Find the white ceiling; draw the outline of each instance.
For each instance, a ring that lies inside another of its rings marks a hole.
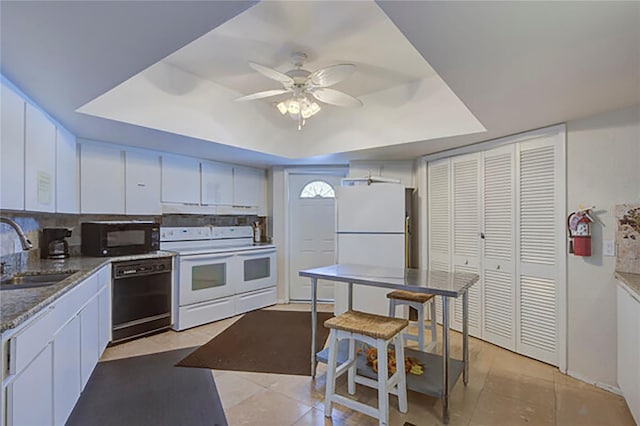
[[[50,2],[0,2],[2,73],[62,124],[81,138],[120,143],[239,163],[259,165],[343,163],[351,159],[405,159],[640,103],[640,3],[634,2],[310,2]],[[343,62],[355,63],[359,70],[335,88],[362,98],[366,106],[358,111],[326,107],[298,133],[293,122],[279,115],[265,100],[223,107],[234,96],[278,87],[246,66],[249,60],[287,71],[290,52],[298,50],[309,53],[308,70]],[[75,111],[94,100],[105,108],[94,117]],[[128,89],[108,101],[107,96],[123,88]],[[161,97],[149,88],[165,87]],[[146,85],[132,84],[144,78]]]

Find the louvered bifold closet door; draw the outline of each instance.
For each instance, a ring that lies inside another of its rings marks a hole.
[[[479,274],[480,246],[479,197],[480,185],[480,153],[455,157],[451,159],[452,177],[452,238],[452,262],[454,272],[466,272]],[[469,290],[469,334],[476,337],[481,337],[481,283],[477,283]],[[458,297],[453,304],[452,328],[461,331],[463,321],[462,298]]]
[[[518,185],[519,214],[517,226],[519,230],[519,282],[517,298],[518,316],[518,352],[554,365],[558,365],[558,283],[562,282],[560,266],[563,262],[564,250],[563,236],[564,212],[561,208],[563,185],[562,144],[557,141],[562,135],[540,138],[519,144],[518,149],[519,166]]]
[[[483,339],[514,351],[516,346],[515,271],[516,258],[515,253],[515,146],[509,145],[484,152],[482,172],[483,200],[482,220],[483,244],[482,282],[483,296]]]
[[[450,265],[450,222],[451,218],[450,211],[451,207],[450,198],[450,159],[445,159],[429,163],[428,168],[428,225],[429,243],[428,252],[430,269],[449,272],[451,270]],[[442,302],[441,297],[436,297],[436,307],[437,321],[442,323]]]

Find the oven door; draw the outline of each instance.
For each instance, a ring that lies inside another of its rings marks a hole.
[[[234,295],[233,289],[234,275],[235,274],[232,261],[233,253],[217,253],[212,254],[184,255],[180,256],[179,305],[182,306],[214,299]]]
[[[261,289],[277,285],[276,254],[276,248],[270,248],[268,249],[262,249],[239,252],[237,255],[240,265],[239,270],[241,277],[236,293],[243,293],[249,291]]]

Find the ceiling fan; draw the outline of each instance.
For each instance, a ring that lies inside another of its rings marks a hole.
[[[291,58],[294,68],[284,73],[269,67],[249,61],[249,66],[261,74],[282,84],[283,88],[258,92],[237,98],[236,101],[244,101],[269,98],[289,94],[288,98],[276,104],[279,111],[284,115],[288,114],[293,119],[298,121],[298,131],[305,124],[305,120],[320,111],[321,107],[315,100],[328,104],[343,107],[359,107],[363,105],[362,101],[341,91],[328,88],[346,79],[355,71],[355,64],[339,64],[327,67],[311,72],[302,68],[307,55],[301,52],[293,53]]]

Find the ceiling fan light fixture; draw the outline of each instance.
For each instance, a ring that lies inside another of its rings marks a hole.
[[[281,114],[284,115],[288,112],[288,107],[286,103],[284,102],[280,102],[276,105]]]
[[[297,121],[299,131],[304,126],[305,120],[315,115],[321,110],[321,106],[315,100],[328,104],[343,107],[358,107],[363,105],[359,99],[340,91],[328,88],[350,76],[355,70],[355,64],[339,64],[316,70],[312,73],[302,68],[304,62],[308,56],[300,51],[292,55],[292,61],[295,68],[284,73],[271,68],[249,61],[249,66],[263,75],[282,84],[284,88],[259,92],[243,96],[235,100],[242,101],[262,99],[289,93],[290,98],[274,103],[281,115],[288,115],[293,120]]]
[[[301,109],[300,113],[304,119],[308,118],[314,115],[318,112],[320,111],[321,107],[315,102],[309,102],[309,100],[305,98],[304,98],[302,102],[301,103]]]

